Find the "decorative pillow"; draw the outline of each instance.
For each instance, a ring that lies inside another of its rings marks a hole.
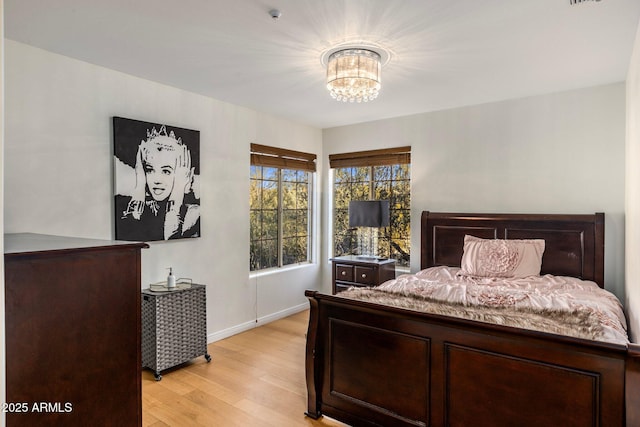
[[[545,248],[545,241],[541,239],[518,240],[512,239],[483,239],[469,235],[465,235],[464,242],[464,250],[461,263],[461,274],[477,277],[519,278],[531,276],[536,276],[540,274],[543,253]]]

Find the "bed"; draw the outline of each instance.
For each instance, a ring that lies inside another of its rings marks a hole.
[[[625,426],[640,426],[640,345],[603,341],[496,324],[441,314],[429,313],[308,290],[306,295],[311,304],[306,346],[307,416],[315,419],[325,415],[355,426]],[[584,215],[464,214],[423,212],[421,220],[421,268],[461,265],[465,235],[487,239],[543,239],[545,245],[540,274],[574,277],[604,285],[604,214]]]

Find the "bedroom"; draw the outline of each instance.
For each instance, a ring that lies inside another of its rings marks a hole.
[[[247,272],[248,210],[248,148],[250,142],[279,146],[315,153],[322,160],[317,177],[319,195],[328,184],[326,158],[331,153],[407,145],[412,145],[412,210],[416,240],[420,210],[553,212],[589,213],[603,210],[606,214],[606,280],[610,289],[625,301],[632,331],[640,332],[640,268],[632,262],[640,253],[640,202],[636,195],[640,190],[638,170],[640,90],[640,41],[623,59],[630,67],[619,79],[585,87],[563,87],[549,93],[409,115],[356,125],[324,129],[172,87],[48,51],[6,38],[4,48],[4,232],[26,231],[100,238],[112,238],[111,182],[112,178],[110,118],[115,115],[151,121],[158,120],[201,131],[203,140],[211,141],[200,152],[208,170],[203,176],[203,237],[195,240],[157,244],[143,254],[142,283],[161,281],[170,264],[179,277],[187,276],[208,284],[208,339],[213,341],[270,320],[306,308],[305,290],[329,286],[328,246],[319,238],[314,247],[315,263],[277,274],[250,277]],[[318,195],[317,236],[325,235],[327,199]],[[605,0],[579,7],[606,6]],[[318,81],[322,83],[323,69],[318,65]],[[411,265],[416,270],[419,261],[414,257]],[[411,247],[417,253],[417,240]],[[283,23],[287,16],[283,6]]]

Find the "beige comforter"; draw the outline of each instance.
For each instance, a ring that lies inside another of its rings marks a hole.
[[[620,344],[628,344],[626,322],[621,304],[613,294],[601,288],[594,282],[561,276],[534,276],[521,279],[476,278],[462,275],[459,268],[445,267],[433,267],[414,274],[402,275],[375,288],[353,288],[339,294],[341,296],[417,310],[506,325]]]

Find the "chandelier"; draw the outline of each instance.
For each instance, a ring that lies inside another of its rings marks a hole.
[[[380,81],[381,61],[381,55],[374,51],[360,48],[349,48],[333,52],[328,58],[327,65],[327,88],[334,99],[344,102],[366,102],[377,98],[381,85]]]

